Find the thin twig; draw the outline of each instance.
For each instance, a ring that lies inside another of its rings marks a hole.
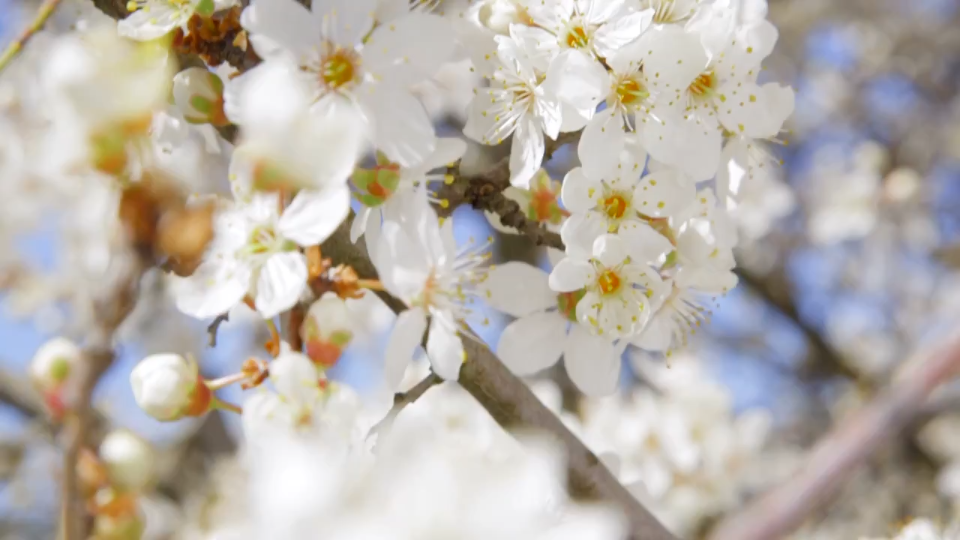
[[[210,324],[207,329],[208,337],[208,346],[212,348],[217,346],[218,331],[221,324],[229,321],[229,313],[225,313],[217,316]]]
[[[36,16],[20,35],[9,44],[0,56],[0,71],[5,69],[33,36],[42,29],[42,28],[58,6],[61,0],[44,0],[39,9]]]
[[[389,429],[400,412],[407,406],[413,403],[431,388],[443,382],[442,378],[431,372],[422,380],[409,390],[405,392],[395,393],[393,406],[386,416],[371,429],[368,438],[375,434],[380,434]]]
[[[628,492],[599,460],[530,390],[520,379],[510,372],[489,349],[469,339],[463,339],[467,359],[460,371],[458,381],[488,412],[503,428],[525,431],[545,431],[553,436],[563,445],[567,456],[568,487],[571,494],[580,498],[604,501],[619,508],[630,522],[630,540],[677,540],[639,501]],[[360,277],[377,279],[376,269],[362,248],[349,241],[349,219],[322,246],[324,254],[354,268]],[[389,296],[385,300],[394,311],[399,312],[407,307],[401,302]]]
[[[771,540],[783,538],[790,532],[802,524],[811,513],[829,501],[852,474],[881,447],[881,443],[905,429],[921,410],[933,390],[960,371],[960,338],[955,338],[946,345],[933,352],[917,356],[917,362],[884,392],[821,440],[814,448],[802,470],[789,481],[760,498],[745,509],[721,523],[710,540]]]

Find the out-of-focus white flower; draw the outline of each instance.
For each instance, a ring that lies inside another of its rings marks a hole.
[[[255,193],[246,203],[240,202],[219,212],[215,219],[215,236],[202,263],[191,276],[178,280],[176,291],[178,308],[185,313],[200,319],[213,317],[226,312],[249,295],[258,311],[267,319],[293,306],[305,290],[308,273],[306,258],[299,248],[317,245],[333,233],[349,212],[349,191],[343,185],[321,191],[300,191],[281,213],[279,195],[275,193]]]
[[[944,529],[934,524],[931,520],[923,518],[912,519],[906,526],[904,526],[897,535],[889,540],[955,540],[960,534],[960,526],[954,526]],[[863,538],[860,540],[872,540],[867,538]],[[883,540],[881,539],[872,539],[875,540]]]
[[[332,292],[328,292],[310,306],[306,317],[300,330],[306,353],[310,360],[322,367],[333,367],[353,338],[354,332],[354,325],[345,301]]]
[[[41,346],[34,355],[29,368],[31,378],[35,386],[41,393],[52,414],[58,416],[62,414],[72,401],[76,390],[75,377],[77,365],[82,361],[82,351],[75,343],[65,338],[59,337],[50,340]]]
[[[206,69],[198,67],[192,67],[178,73],[173,79],[173,94],[175,104],[188,122],[197,124],[208,123],[218,127],[229,123],[224,112],[223,92],[224,88],[223,82],[218,75]]]
[[[486,270],[480,266],[488,259],[486,244],[459,251],[453,237],[452,220],[446,220],[440,225],[436,214],[427,202],[425,193],[409,193],[401,221],[386,221],[373,259],[385,288],[412,308],[400,314],[387,345],[384,371],[388,386],[396,387],[421,340],[429,318],[430,326],[426,349],[435,373],[448,380],[456,379],[466,355],[459,334],[472,335],[463,320],[472,313],[470,304],[477,295],[476,285],[482,280]]]
[[[364,148],[364,130],[362,118],[350,107],[333,108],[322,115],[305,114],[313,98],[301,83],[302,73],[288,63],[264,62],[256,68],[233,80],[226,86],[224,107],[228,117],[241,127],[241,136],[231,164],[230,177],[234,193],[240,199],[248,199],[255,190],[282,190],[336,188],[345,184]]]
[[[208,412],[213,395],[199,374],[199,369],[195,361],[176,354],[155,354],[147,357],[135,366],[130,375],[130,381],[137,404],[152,417],[162,421],[173,421],[186,416],[199,416]]]
[[[109,432],[100,445],[98,453],[102,462],[106,468],[111,485],[116,488],[127,491],[138,491],[146,487],[153,479],[155,472],[155,457],[153,449],[148,442],[128,430],[119,429]]]
[[[208,17],[216,11],[224,9],[236,4],[236,0],[129,0],[127,7],[131,14],[118,22],[117,29],[119,35],[142,41],[154,40],[165,35],[179,27],[186,29],[187,23],[194,14],[204,17]]]
[[[374,28],[376,0],[327,0],[315,2],[309,11],[294,0],[255,0],[244,11],[241,21],[250,34],[250,40],[257,52],[266,61],[240,79],[246,78],[274,63],[292,64],[300,76],[299,86],[308,93],[310,110],[321,117],[343,109],[354,110],[366,125],[373,144],[391,159],[405,166],[415,166],[434,150],[436,143],[433,126],[423,107],[410,92],[409,87],[430,77],[454,52],[455,33],[451,22],[420,10],[410,11]]]

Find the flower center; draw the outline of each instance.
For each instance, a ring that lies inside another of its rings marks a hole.
[[[697,97],[702,97],[707,96],[713,92],[717,83],[717,79],[715,74],[712,70],[701,74],[692,82],[688,88],[688,91],[693,95]]]
[[[566,38],[566,43],[568,47],[575,48],[584,48],[588,46],[589,40],[589,36],[585,28],[581,24],[570,28],[568,31]]]
[[[320,70],[320,77],[322,81],[327,87],[335,89],[341,88],[354,80],[358,73],[355,56],[345,49],[337,48],[333,53],[323,58]]]
[[[617,95],[620,101],[623,105],[630,105],[648,98],[649,94],[641,85],[639,82],[631,78],[625,78],[618,83],[615,89]]]
[[[621,278],[614,270],[606,269],[597,277],[597,286],[604,295],[610,295],[615,293],[621,288]]]
[[[252,230],[246,245],[240,251],[240,255],[254,256],[273,253],[281,251],[289,251],[297,248],[296,244],[284,238],[277,233],[273,225],[261,225],[256,227]]]
[[[614,194],[605,198],[601,203],[603,211],[610,219],[621,219],[624,215],[628,206],[628,201],[620,194]]]

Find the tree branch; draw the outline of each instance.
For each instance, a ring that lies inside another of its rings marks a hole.
[[[394,420],[405,407],[413,403],[431,388],[442,383],[443,379],[431,372],[422,380],[409,390],[405,392],[399,392],[394,395],[394,402],[393,406],[386,416],[371,429],[369,435],[378,434],[390,428]]]
[[[812,451],[804,467],[794,478],[760,498],[739,513],[727,519],[718,526],[710,540],[772,540],[782,538],[802,524],[808,515],[829,501],[849,477],[880,448],[879,444],[905,429],[920,412],[932,391],[960,370],[960,339],[955,338],[947,344],[931,352],[917,355],[916,360],[892,386],[821,440]]]
[[[463,339],[467,359],[461,369],[458,381],[491,415],[503,428],[546,431],[555,437],[564,447],[567,455],[568,485],[571,494],[581,498],[605,501],[616,506],[625,514],[630,524],[630,537],[634,540],[677,540],[674,536],[620,484],[614,476],[584,444],[564,426],[554,414],[546,408],[521,380],[511,373],[489,349],[469,339]],[[349,242],[349,223],[345,222],[322,247],[324,255],[336,258],[336,262],[351,265],[361,277],[373,279],[377,277],[376,269],[361,246]],[[397,313],[407,308],[396,298],[387,297],[388,305]]]

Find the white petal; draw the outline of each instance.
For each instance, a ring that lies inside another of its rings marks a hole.
[[[515,130],[519,121],[525,119],[525,115],[508,111],[513,107],[512,92],[497,91],[489,89],[485,91],[478,91],[468,106],[466,124],[463,129],[463,133],[468,137],[483,144],[493,145],[499,144]]]
[[[300,297],[306,285],[307,269],[304,255],[299,252],[286,252],[272,255],[260,270],[255,297],[255,305],[263,317],[269,319],[292,307]]]
[[[593,246],[593,255],[604,267],[613,267],[618,265],[624,261],[628,256],[628,252],[625,243],[619,237],[609,234],[605,234],[596,239]]]
[[[632,344],[642,349],[650,351],[659,352],[665,351],[669,349],[672,343],[672,327],[667,319],[668,314],[664,312],[654,315],[647,324],[640,335],[630,339]]]
[[[399,314],[392,332],[388,340],[385,353],[384,375],[388,388],[397,389],[416,349],[420,344],[427,326],[426,318],[423,310],[414,308],[406,310]]]
[[[140,41],[150,41],[168,34],[183,22],[177,15],[178,11],[171,8],[165,3],[156,3],[151,5],[150,11],[140,9],[117,23],[117,30],[119,35]]]
[[[621,225],[618,235],[624,242],[632,259],[637,262],[644,264],[660,264],[662,256],[673,250],[673,246],[668,239],[645,223],[637,221]]]
[[[414,241],[405,229],[395,222],[389,220],[383,224],[381,237],[378,243],[377,254],[374,260],[382,282],[389,292],[406,301],[410,301],[421,293],[425,282],[429,275],[431,263],[429,256],[423,243]]]
[[[376,8],[376,0],[326,0],[313,4],[312,15],[313,23],[316,27],[326,29],[324,37],[333,41],[340,46],[351,49],[360,44],[373,25],[373,18]]]
[[[564,347],[564,366],[571,379],[584,394],[593,397],[610,395],[616,390],[621,367],[621,360],[613,344],[604,338],[590,334],[586,329],[578,325],[574,325],[571,329]]]
[[[226,268],[221,261],[213,259],[204,262],[197,268],[191,277],[175,279],[173,290],[178,310],[197,319],[207,319],[227,312],[242,300],[249,288],[250,276],[248,267],[232,263],[232,270]]]
[[[641,179],[634,192],[634,199],[637,209],[644,214],[651,217],[669,217],[677,215],[695,202],[696,194],[694,184],[686,178],[680,172],[673,169],[665,169],[647,174]]]
[[[316,191],[302,191],[298,193],[291,203],[284,211],[277,225],[278,231],[282,235],[303,247],[307,247],[319,244],[329,237],[349,215],[350,207],[350,198],[349,189],[344,186]]]
[[[598,178],[587,176],[582,168],[578,167],[569,171],[563,181],[561,189],[561,200],[565,208],[572,213],[583,213],[595,208],[598,199],[602,191],[602,184]]]
[[[559,46],[556,37],[544,29],[533,26],[511,24],[509,30],[510,36],[519,46],[537,71],[546,72],[554,58],[559,54]]]
[[[497,354],[506,366],[516,375],[523,376],[534,374],[555,364],[563,351],[567,321],[556,312],[539,312],[527,315],[512,322],[504,329],[497,346]]]
[[[490,270],[486,279],[479,287],[485,292],[486,302],[492,307],[514,317],[520,317],[555,306],[557,301],[557,293],[551,290],[548,284],[548,275],[542,270],[526,263],[511,261],[497,266]]]
[[[320,28],[305,7],[294,0],[252,0],[241,16],[241,23],[248,32],[256,53],[264,58],[284,54],[294,60],[299,59],[319,43],[321,38]]]
[[[363,206],[354,217],[351,224],[350,235],[351,242],[356,243],[359,238],[363,235],[366,229],[369,216],[373,211],[373,209]]]
[[[576,260],[565,258],[556,265],[549,276],[549,284],[551,289],[558,292],[570,292],[579,290],[585,286],[592,272],[592,267],[586,261]]]
[[[379,84],[365,84],[357,90],[356,96],[372,124],[373,130],[372,136],[376,146],[392,160],[404,167],[412,167],[424,161],[436,149],[436,139],[433,126],[421,103],[406,90]]]
[[[435,150],[424,163],[418,166],[424,170],[429,171],[436,168],[443,167],[461,158],[465,153],[467,149],[467,145],[465,141],[459,138],[449,137],[438,138]]]
[[[456,324],[448,313],[442,312],[433,314],[427,344],[427,353],[435,373],[445,380],[457,380],[465,355],[463,345],[461,340],[457,333]]]
[[[598,54],[602,57],[610,57],[623,47],[638,38],[651,24],[654,12],[651,8],[643,11],[631,13],[616,18],[599,27],[594,35],[594,44]]]
[[[685,89],[698,76],[704,71],[708,63],[707,54],[697,35],[686,31],[681,28],[671,25],[650,30],[634,45],[644,52],[643,69],[649,83],[670,92],[680,89]]]
[[[393,86],[405,88],[430,77],[446,62],[450,59],[455,48],[455,32],[452,24],[447,20],[435,15],[419,12],[414,12],[386,24],[379,26],[371,35],[363,50],[363,60],[364,68],[375,77]]]
[[[598,237],[606,233],[608,229],[606,221],[599,212],[592,211],[585,213],[572,214],[563,224],[560,231],[561,237],[566,247],[579,253],[591,254],[594,243]]]
[[[544,134],[555,140],[564,124],[563,119],[564,112],[563,103],[551,95],[544,95],[535,101],[534,112],[539,121],[540,126]]]
[[[590,177],[599,178],[606,178],[616,169],[620,154],[624,147],[625,143],[622,114],[615,107],[610,107],[598,113],[588,122],[582,133],[578,148],[578,155],[585,173]]]
[[[527,115],[518,122],[511,146],[509,165],[511,175],[510,180],[511,185],[528,190],[530,181],[541,166],[545,150],[545,142],[543,133],[532,116]]]
[[[665,114],[663,121],[658,121],[652,117],[643,126],[644,146],[653,158],[677,168],[687,174],[691,180],[700,181],[712,178],[719,168],[720,155],[722,147],[722,136],[720,130],[700,124],[692,118],[685,120],[678,116],[669,116]]]
[[[590,109],[595,108],[608,92],[609,77],[605,69],[595,58],[577,49],[566,49],[550,65],[544,84],[548,91],[563,101],[573,106],[577,109]]]

